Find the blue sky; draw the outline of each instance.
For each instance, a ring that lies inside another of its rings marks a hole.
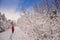
[[[18,11],[22,9],[23,8],[27,8],[31,7],[34,3],[39,3],[41,1],[39,0],[0,0],[0,8],[2,8],[6,9],[4,8],[9,9],[13,9]]]
[[[35,3],[39,4],[40,2],[40,0],[26,0],[21,3],[19,1],[18,7],[17,9],[20,10],[18,8],[29,8],[30,7]]]
[[[27,9],[31,7],[33,7],[31,6],[35,3],[39,4],[41,1],[42,0],[0,0],[0,12],[5,13],[6,17],[9,19],[17,20],[16,19],[21,15],[19,15],[22,8],[26,8]]]

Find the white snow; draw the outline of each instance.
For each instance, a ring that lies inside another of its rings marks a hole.
[[[0,40],[28,40],[30,38],[26,39],[28,36],[22,31],[17,27],[15,27],[14,35],[13,33],[12,35],[11,29],[8,29],[7,31],[0,33]]]

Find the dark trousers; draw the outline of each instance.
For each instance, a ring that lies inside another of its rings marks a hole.
[[[12,30],[12,33],[14,33],[14,30]]]

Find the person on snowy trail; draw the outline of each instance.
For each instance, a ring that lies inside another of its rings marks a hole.
[[[12,22],[12,28],[11,26],[12,32],[13,34],[14,32],[14,26]]]

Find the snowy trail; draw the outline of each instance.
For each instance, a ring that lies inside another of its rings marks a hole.
[[[9,36],[11,35],[11,29],[8,29],[8,30],[2,33],[0,33],[0,40],[9,40]]]
[[[22,31],[17,27],[15,27],[15,31],[13,35],[12,36],[12,40],[28,40],[30,38],[27,39],[28,36]],[[0,33],[0,40],[11,40],[11,37],[10,39],[12,32],[11,34],[11,29],[8,30],[2,33]]]

